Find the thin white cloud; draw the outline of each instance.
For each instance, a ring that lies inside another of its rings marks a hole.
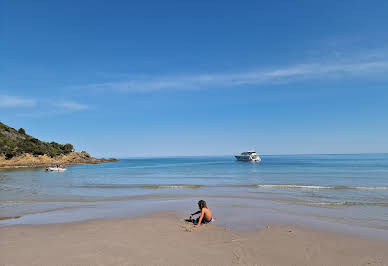
[[[61,102],[54,105],[60,108],[71,111],[78,111],[87,109],[90,107],[87,105],[71,101],[66,101],[68,102]]]
[[[367,78],[388,73],[388,60],[384,59],[374,60],[351,62],[317,63],[302,64],[264,70],[252,70],[243,72],[206,74],[181,76],[165,76],[133,78],[126,81],[116,81],[90,84],[83,86],[77,86],[76,88],[99,90],[109,90],[127,92],[145,92],[165,90],[187,90],[198,89],[225,88],[237,86],[295,82],[305,80],[335,78],[339,79],[346,78]]]
[[[16,116],[29,117],[38,117],[58,115],[63,115],[68,114],[74,112],[85,110],[90,108],[88,105],[72,101],[55,101],[48,99],[41,99],[25,98],[13,96],[2,94],[0,97],[0,108],[5,109],[9,109],[18,108],[19,111],[21,107],[25,112],[15,114]]]
[[[24,107],[32,107],[36,105],[36,101],[33,99],[29,99],[21,97],[6,95],[0,95],[0,108],[5,108]]]

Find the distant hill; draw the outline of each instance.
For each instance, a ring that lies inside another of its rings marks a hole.
[[[17,130],[4,124],[0,122],[0,155],[4,155],[8,159],[27,153],[36,156],[45,154],[51,157],[55,157],[60,155],[67,154],[74,151],[73,144],[64,144],[64,145],[54,142],[45,142],[26,134],[25,130],[21,128]]]

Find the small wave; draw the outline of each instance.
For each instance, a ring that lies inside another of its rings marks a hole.
[[[388,203],[370,202],[355,202],[347,201],[343,201],[341,202],[309,202],[308,205],[319,206],[375,206],[384,207],[388,207]]]
[[[288,184],[290,185],[284,184],[286,185],[278,184],[269,184],[267,185],[254,185],[255,187],[260,188],[270,188],[287,189],[324,189],[329,189],[330,187],[321,186],[303,185],[298,185]]]
[[[149,186],[142,186],[145,188],[161,189],[165,188],[169,189],[170,188],[174,189],[187,188],[193,189],[197,188],[201,188],[203,186],[199,185],[153,185]]]
[[[260,188],[267,188],[288,189],[306,189],[315,190],[324,189],[343,190],[388,190],[388,187],[370,187],[350,186],[327,186],[307,185],[287,184],[264,184],[262,185],[254,185],[255,187]]]
[[[388,187],[354,187],[355,189],[364,190],[388,190]]]
[[[190,185],[178,184],[158,185],[137,185],[117,184],[99,184],[93,185],[95,184],[91,184],[89,185],[85,185],[73,186],[71,187],[82,188],[92,188],[113,189],[121,189],[125,188],[134,189],[138,188],[147,189],[181,189],[186,188],[193,189],[203,187],[200,185]]]
[[[372,187],[350,186],[327,186],[311,185],[289,184],[252,184],[242,185],[238,184],[234,185],[209,185],[187,184],[154,184],[156,185],[138,184],[87,184],[85,185],[74,185],[71,187],[80,188],[85,188],[118,189],[126,189],[124,188],[133,189],[139,188],[142,189],[186,189],[209,188],[246,188],[277,189],[293,189],[316,190],[388,190],[388,187]]]

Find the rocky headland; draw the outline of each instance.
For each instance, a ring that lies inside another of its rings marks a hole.
[[[54,142],[45,142],[37,139],[27,134],[23,128],[17,130],[0,122],[0,169],[15,168],[45,167],[59,164],[64,165],[87,164],[95,164],[118,161],[117,159],[111,158],[107,159],[103,158],[95,158],[85,151],[79,152],[75,152],[72,144],[64,144],[64,145]]]
[[[89,164],[96,164],[108,162],[114,162],[119,160],[112,158],[107,159],[103,158],[95,158],[90,156],[87,152],[83,151],[81,152],[72,152],[54,157],[51,157],[45,154],[43,155],[34,155],[27,153],[7,159],[4,154],[0,156],[0,169],[15,168],[28,168],[45,167],[54,166],[58,164],[63,165]]]

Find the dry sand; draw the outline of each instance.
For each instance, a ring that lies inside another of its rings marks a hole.
[[[311,230],[294,226],[271,226],[258,232],[236,232],[214,224],[202,226],[198,229],[193,229],[192,225],[184,222],[178,213],[164,212],[137,218],[106,220],[98,220],[76,223],[30,226],[14,226],[0,228],[0,265],[131,265],[135,264],[148,265],[234,265],[238,264],[259,265],[388,265],[388,242],[380,241]]]

